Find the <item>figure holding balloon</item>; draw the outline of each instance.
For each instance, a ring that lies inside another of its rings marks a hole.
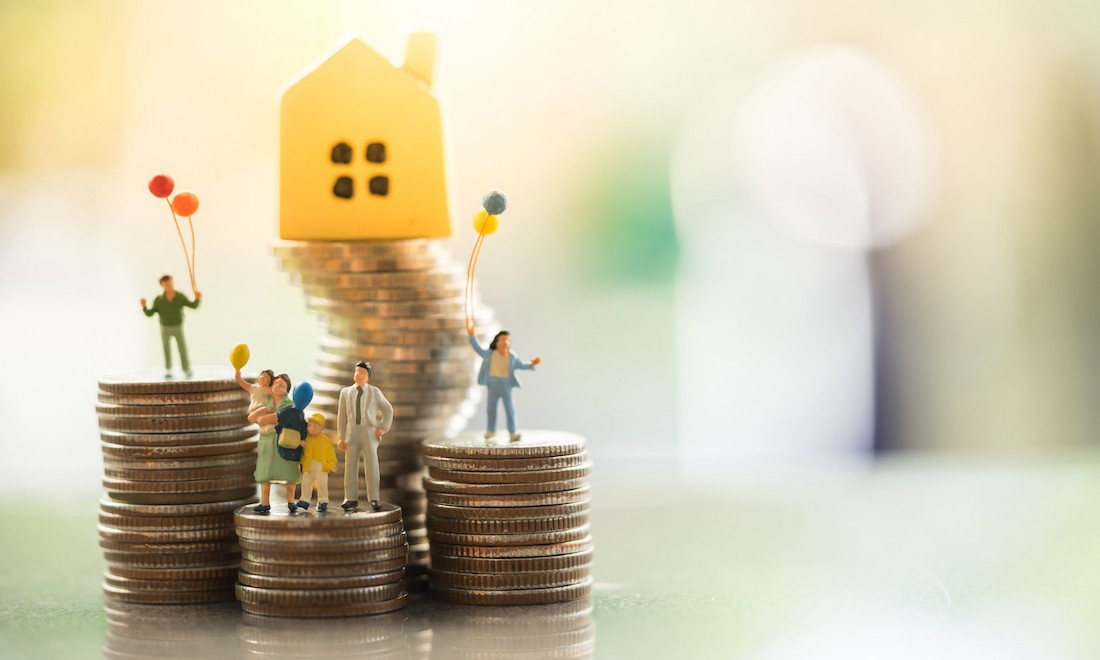
[[[251,383],[243,378],[241,371],[250,358],[250,351],[248,345],[242,343],[234,346],[230,354],[230,361],[235,370],[235,379],[239,386],[251,395],[248,410],[249,414],[261,408],[273,408],[271,392],[271,385],[275,377],[274,372],[269,369],[261,371],[257,377],[255,383]],[[259,429],[261,433],[269,433],[274,430],[274,426],[264,426]]]
[[[532,370],[542,362],[538,355],[529,362],[522,361],[510,349],[510,333],[505,330],[498,332],[487,348],[481,345],[475,336],[475,324],[473,314],[473,285],[477,262],[486,236],[495,232],[499,225],[499,217],[507,208],[507,198],[500,190],[492,190],[484,196],[482,202],[483,208],[474,215],[473,224],[478,234],[470,259],[466,284],[466,328],[470,345],[482,359],[477,382],[487,387],[487,429],[484,436],[487,440],[495,437],[498,406],[503,404],[510,441],[515,442],[522,438],[517,428],[515,411],[511,391],[521,385],[515,373],[518,370]]]
[[[166,377],[171,377],[172,362],[171,347],[171,340],[175,339],[180,358],[181,366],[187,376],[192,376],[187,346],[183,333],[183,307],[198,309],[202,299],[201,291],[194,291],[194,300],[175,290],[173,277],[165,273],[159,280],[163,293],[155,298],[151,307],[147,305],[147,298],[140,298],[140,304],[146,317],[159,316]]]
[[[291,513],[296,512],[295,488],[301,479],[300,458],[301,439],[307,432],[303,411],[312,399],[313,392],[308,383],[301,383],[290,396],[292,382],[286,373],[275,376],[271,388],[272,407],[258,409],[249,414],[248,419],[264,428],[272,428],[270,432],[260,434],[257,450],[257,463],[254,476],[261,489],[261,501],[253,510],[258,513],[270,513],[270,492],[272,483],[285,486],[288,508]]]

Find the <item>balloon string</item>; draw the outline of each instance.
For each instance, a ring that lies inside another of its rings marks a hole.
[[[169,202],[166,197],[165,199],[169,206],[177,231],[185,257],[185,262],[188,268],[189,276],[192,286],[192,290],[194,290],[194,278],[193,271],[185,241],[179,225],[178,220],[170,201]]]
[[[195,233],[192,218],[188,215],[188,221],[190,229],[192,243],[191,244],[191,252],[190,273],[192,289],[192,293],[197,290],[195,274],[195,256],[196,252],[195,237]]]
[[[468,333],[472,333],[475,328],[473,308],[473,283],[475,275],[477,262],[485,237],[483,225],[471,254],[467,272],[465,310],[466,314],[466,327]]]

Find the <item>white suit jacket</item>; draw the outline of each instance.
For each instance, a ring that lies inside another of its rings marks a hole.
[[[362,425],[373,435],[375,427],[381,427],[387,432],[392,424],[393,414],[393,408],[378,387],[368,384],[364,387],[363,396],[363,406]],[[353,437],[352,432],[356,425],[355,407],[358,396],[356,386],[352,385],[341,390],[339,404],[337,420],[337,437],[347,440]]]

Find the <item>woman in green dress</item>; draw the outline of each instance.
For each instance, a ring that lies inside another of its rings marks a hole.
[[[270,490],[273,483],[285,485],[289,510],[292,514],[296,509],[295,488],[301,478],[300,463],[284,460],[277,450],[277,431],[274,427],[278,422],[278,413],[284,409],[293,407],[293,402],[289,394],[292,382],[286,373],[276,376],[271,385],[271,397],[274,408],[260,408],[249,414],[249,421],[259,424],[270,431],[259,435],[256,468],[254,474],[255,480],[260,484],[261,494],[261,503],[252,509],[258,513],[270,513]]]

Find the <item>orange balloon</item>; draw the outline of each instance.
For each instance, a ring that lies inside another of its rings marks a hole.
[[[199,209],[199,201],[197,196],[193,192],[185,191],[177,194],[171,202],[173,210],[179,215],[185,217],[190,217]]]

